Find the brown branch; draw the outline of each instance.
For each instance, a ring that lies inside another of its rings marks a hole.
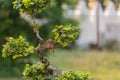
[[[37,26],[35,21],[34,10],[35,10],[33,6],[32,13],[32,15],[33,23],[35,31],[34,32],[36,33],[36,37],[39,39],[40,43],[41,46],[43,42],[43,40],[41,36],[40,38],[39,31],[38,26]]]
[[[46,48],[47,47],[43,46],[43,40],[41,36],[39,34],[39,30],[35,22],[34,9],[33,7],[32,11],[32,15],[33,23],[35,31],[34,32],[36,33],[36,37],[40,40],[39,41],[40,46],[38,50],[39,57],[41,62],[46,64],[45,68],[46,70],[49,65],[51,63],[46,59],[44,59],[43,54]]]
[[[42,46],[43,44],[43,39],[41,38],[39,34],[39,30],[36,30],[36,36],[39,40],[40,45]]]
[[[38,51],[39,57],[41,62],[45,61],[44,60],[43,55],[43,51],[44,53],[45,48],[40,47]]]

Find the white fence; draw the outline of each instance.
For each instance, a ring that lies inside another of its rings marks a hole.
[[[100,43],[101,47],[107,40],[115,40],[119,42],[120,40],[120,6],[117,10],[115,7],[114,3],[111,1],[105,9],[104,12],[101,6],[101,4],[96,1],[94,4],[94,6],[92,10],[90,10],[87,8],[85,0],[80,0],[80,1],[77,5],[75,10],[67,9],[66,8],[66,13],[63,15],[66,17],[73,18],[79,20],[80,20],[80,22],[79,26],[81,30],[81,33],[77,42],[78,45],[84,47],[84,46],[88,46],[90,44],[96,44],[97,42],[97,23],[96,21],[97,17],[96,19],[97,14],[96,16],[98,9],[99,11],[99,27],[100,39]],[[98,7],[99,4],[99,9]]]

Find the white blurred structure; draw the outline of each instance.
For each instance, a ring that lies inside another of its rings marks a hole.
[[[80,22],[79,26],[81,30],[80,36],[79,37],[77,41],[77,45],[79,45],[81,47],[89,48],[89,45],[92,44],[96,44],[97,42],[97,17],[99,16],[99,43],[101,47],[105,42],[106,44],[106,41],[111,39],[120,42],[120,35],[119,37],[120,31],[120,5],[117,11],[114,4],[111,0],[108,5],[105,9],[104,12],[101,6],[101,4],[96,1],[94,4],[94,6],[91,11],[87,8],[85,0],[80,0],[75,9],[76,10],[74,10],[70,12],[66,13],[66,17],[68,15],[69,18],[69,15],[73,17],[74,19],[79,20],[80,20]],[[98,16],[97,12],[98,10],[99,14]]]
[[[20,17],[24,19],[24,20],[28,22],[32,25],[33,25],[33,21],[30,14],[29,14],[25,12],[20,12]],[[48,22],[47,19],[44,19],[34,18],[36,24],[40,25],[44,25],[45,24]]]

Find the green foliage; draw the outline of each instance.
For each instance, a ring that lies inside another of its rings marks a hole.
[[[68,72],[66,71],[56,77],[54,75],[54,71],[53,67],[48,65],[48,64],[42,62],[41,64],[34,64],[32,65],[26,64],[23,74],[24,78],[27,80],[58,80],[89,80],[90,78],[88,74],[73,72]],[[24,38],[21,36],[18,37],[20,38],[16,38],[16,39],[11,37],[7,38],[7,42],[4,46],[3,44],[2,55],[2,57],[7,58],[5,57],[10,56],[14,59],[19,58],[17,57],[22,57],[26,56],[30,53],[33,53],[34,50],[32,45],[31,47],[28,42],[26,42]],[[77,26],[65,25],[66,26],[60,25],[55,27],[52,32],[54,37],[53,37],[56,44],[59,44],[63,46],[63,47],[68,46],[71,42],[75,42],[79,34],[79,28]],[[25,11],[34,14],[33,12],[36,11],[42,12],[48,5],[52,5],[54,4],[54,0],[15,0],[13,3],[13,7],[22,11]],[[60,9],[60,16],[58,17],[62,17],[62,9],[60,8],[63,2],[62,0],[58,0],[58,2],[61,2],[59,6],[58,6]],[[7,21],[11,24],[14,22]],[[71,0],[72,2],[69,3],[75,2]],[[69,1],[70,0],[66,1],[69,2]],[[60,20],[56,21],[59,22],[59,21]],[[40,49],[39,52],[41,49],[40,47]],[[58,9],[57,7],[56,9]],[[64,22],[63,20],[62,22]],[[40,55],[39,57],[41,57]]]
[[[22,19],[19,15],[19,14],[18,10],[13,9],[13,6],[12,1],[14,0],[0,0],[0,46],[1,44],[0,49],[0,55],[1,56],[2,56],[2,50],[3,46],[2,45],[6,43],[5,37],[10,37],[8,36],[16,37],[16,38],[20,35],[25,36],[25,37],[27,40],[28,41],[33,45],[33,44],[35,45],[37,40],[36,39],[35,35],[34,37],[33,28],[28,23],[23,20],[25,19]],[[29,63],[31,61],[28,61],[32,58],[30,58],[32,55],[28,56],[27,57],[27,58],[21,58],[14,60],[10,58],[12,57],[6,57],[8,58],[4,59],[1,57],[0,56],[0,72],[0,77],[13,77],[17,76],[21,77],[22,69],[23,71],[24,65],[25,63]],[[2,79],[0,79],[0,80],[4,80]],[[27,59],[27,61],[25,60]]]
[[[87,73],[83,73],[74,71],[63,71],[62,74],[55,78],[54,80],[92,80],[91,76]]]
[[[58,26],[56,26],[53,30],[52,32],[53,36],[53,40],[58,44],[59,44],[64,47],[68,46],[71,42],[75,42],[79,34],[79,27],[75,26],[67,25],[64,26],[62,25]]]
[[[35,80],[43,80],[47,79],[48,80],[52,75],[53,67],[52,66],[48,66],[46,70],[45,65],[46,64],[42,63],[40,64],[36,64],[32,65],[26,64],[25,68],[23,72],[23,75],[26,80],[32,80],[30,79]]]
[[[68,6],[74,7],[73,6],[75,7],[76,6],[72,4],[77,2],[75,1],[79,1],[77,0],[55,0],[56,4],[54,7],[48,7],[43,11],[40,13],[36,13],[36,17],[40,18],[41,19],[47,19],[48,22],[46,24],[42,25],[42,27],[40,29],[40,34],[42,38],[43,36],[44,40],[50,39],[48,38],[51,38],[51,35],[49,35],[56,25],[62,25],[60,24],[65,25],[69,24],[76,25],[78,24],[77,21],[74,20],[69,18],[69,19],[64,17],[63,14],[64,9],[63,11],[62,6],[64,3],[69,5]]]
[[[26,11],[32,13],[33,9],[36,11],[42,12],[40,11],[43,11],[48,5],[52,5],[50,6],[54,5],[54,0],[15,0],[13,3],[15,9],[21,9],[19,10]]]
[[[10,36],[16,37],[20,35],[26,36],[24,37],[32,44],[37,45],[37,44],[36,41],[37,43],[36,37],[35,37],[33,32],[32,31],[33,27],[30,26],[24,19],[20,18],[20,16],[18,10],[13,9],[13,6],[12,1],[16,1],[14,0],[0,0],[0,37],[1,35],[0,41],[0,45],[4,44],[5,42],[5,38],[3,37]],[[48,5],[46,6],[47,8],[41,13],[36,13],[40,15],[36,16],[36,17],[42,19],[40,18],[44,19],[44,18],[48,20],[47,24],[42,25],[42,27],[40,29],[40,35],[45,39],[43,40],[48,39],[48,36],[53,28],[54,28],[55,25],[66,24],[71,24],[76,25],[75,21],[74,20],[70,20],[70,21],[64,18],[63,18],[62,14],[63,10],[62,11],[61,7],[63,3],[67,3],[71,5],[73,5],[74,0],[56,0],[56,6],[52,7],[48,7],[47,6],[50,4],[46,4]],[[9,76],[10,75],[16,74],[20,75],[22,73],[15,72],[10,70],[18,69],[18,64],[19,64],[19,70],[22,70],[24,65],[22,64],[24,63],[18,63],[18,61],[20,61],[18,58],[17,60],[13,60],[10,58],[2,59],[0,58],[2,61],[1,60],[0,70],[2,70],[0,75],[1,77],[1,74],[5,76]],[[26,61],[25,59],[24,61],[23,58],[19,58],[22,59],[21,62],[22,62],[26,63]],[[29,9],[25,9],[25,11],[27,11],[31,12],[31,8],[29,11]],[[32,58],[27,59],[28,60],[27,62],[28,64],[29,63],[29,59],[31,59]],[[7,75],[6,74],[9,69],[9,74]],[[21,1],[20,2],[23,0],[16,0],[17,2]],[[23,8],[21,7],[24,6],[23,4],[22,6],[17,9]],[[0,51],[2,47],[3,46],[0,46]],[[17,6],[20,6],[16,4],[14,4]],[[2,55],[0,52],[0,56]],[[51,1],[55,2],[53,0]],[[6,58],[8,56],[7,54]],[[36,10],[38,11],[37,8]],[[53,3],[49,3],[51,4]],[[35,56],[34,58],[36,58]],[[4,71],[4,75],[3,73]],[[12,55],[11,56],[12,58]]]
[[[8,56],[12,56],[13,59],[15,59],[19,57],[27,56],[29,53],[33,53],[34,52],[33,47],[34,46],[30,46],[28,42],[26,42],[24,38],[22,36],[18,36],[20,37],[15,39],[11,37],[5,39],[7,40],[7,41],[5,45],[3,45],[2,53],[2,57],[5,58]]]
[[[24,78],[27,80],[92,80],[91,76],[87,73],[82,73],[84,72],[80,73],[82,72],[72,71],[64,71],[59,75],[55,77],[55,75],[53,78],[52,72],[53,74],[52,70],[53,72],[53,67],[52,66],[48,66],[46,70],[45,68],[45,64],[43,63],[39,64],[36,64],[32,65],[26,64],[23,74]]]

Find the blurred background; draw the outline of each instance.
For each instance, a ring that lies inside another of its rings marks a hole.
[[[36,20],[41,26],[39,30],[40,30],[40,35],[46,40],[50,37],[50,33],[52,29],[53,29],[55,25],[66,24],[70,24],[79,26],[80,30],[80,34],[75,44],[67,47],[68,48],[60,48],[55,50],[55,54],[50,51],[45,53],[51,62],[58,70],[58,71],[65,70],[77,70],[85,72],[89,72],[94,79],[95,80],[120,80],[120,35],[119,37],[120,31],[120,0],[56,0],[56,6],[47,8],[46,10],[41,13],[37,13],[35,14],[36,18]],[[38,41],[34,33],[33,32],[33,28],[31,24],[31,20],[27,14],[25,13],[21,13],[17,10],[13,9],[13,7],[12,2],[15,0],[0,0],[0,51],[1,51],[2,50],[2,46],[6,41],[5,42],[5,37],[10,37],[8,36],[17,37],[21,35],[25,37],[27,41],[29,41],[31,45],[37,46]],[[22,72],[25,64],[28,63],[38,63],[38,58],[36,53],[35,55],[31,55],[26,58],[13,60],[10,58],[4,59],[0,57],[0,75],[0,80],[25,80],[23,79],[22,78]],[[0,56],[1,56],[2,53],[0,52]]]

